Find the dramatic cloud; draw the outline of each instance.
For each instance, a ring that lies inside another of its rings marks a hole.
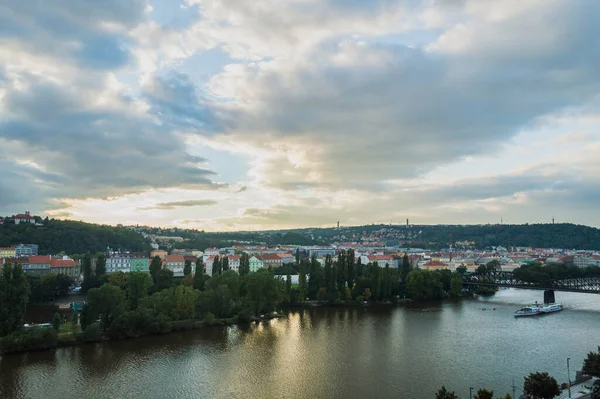
[[[428,222],[486,222],[503,218],[517,222],[558,219],[600,225],[600,220],[590,216],[600,195],[598,151],[600,147],[600,81],[596,76],[600,58],[600,2],[581,0],[478,1],[378,0],[372,2],[328,0],[183,0],[163,3],[151,0],[26,2],[0,1],[0,215],[29,210],[50,215],[114,223],[182,224],[209,229],[268,228],[400,221],[408,217]]]

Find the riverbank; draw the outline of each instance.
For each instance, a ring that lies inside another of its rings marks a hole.
[[[285,314],[274,312],[262,315],[243,318],[236,316],[231,318],[200,320],[188,320],[166,321],[156,331],[120,337],[111,337],[102,331],[98,324],[91,325],[84,331],[57,331],[50,327],[17,332],[5,337],[0,338],[0,355],[6,355],[60,348],[83,344],[114,340],[131,339],[155,335],[164,335],[175,332],[188,331],[217,326],[241,325],[285,317]]]

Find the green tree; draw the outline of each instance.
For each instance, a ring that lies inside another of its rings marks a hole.
[[[291,292],[292,288],[291,275],[288,269],[288,272],[286,276],[285,291],[285,298],[287,302],[287,303],[291,303]]]
[[[184,269],[183,274],[184,272],[184,276],[188,276],[192,274],[192,264],[191,260],[186,260],[185,262]]]
[[[71,318],[71,322],[73,326],[77,326],[79,321],[79,316],[78,312],[74,311],[73,310]]]
[[[53,317],[52,322],[52,323],[54,330],[58,332],[62,323],[62,319],[59,313],[56,312]]]
[[[156,291],[160,291],[169,288],[173,285],[173,275],[174,275],[172,271],[168,269],[162,269],[158,272],[157,279],[155,285],[155,287]]]
[[[403,259],[401,267],[401,273],[400,278],[402,282],[405,282],[408,275],[411,269],[410,265],[410,261],[407,253],[405,253],[403,257]]]
[[[351,291],[354,285],[355,275],[355,254],[354,250],[351,249],[347,251],[346,258],[346,278],[347,286]]]
[[[175,305],[174,312],[176,319],[181,320],[193,319],[195,315],[195,310],[197,299],[198,299],[199,291],[193,289],[193,288],[179,285],[175,290],[174,305]]]
[[[246,296],[246,300],[250,305],[255,314],[259,314],[264,311],[271,310],[278,305],[280,299],[277,287],[277,282],[272,271],[266,269],[263,269],[251,274],[246,277],[246,288],[247,292]]]
[[[456,272],[460,274],[461,275],[465,275],[467,271],[468,270],[466,266],[461,264],[460,266],[456,268]]]
[[[89,252],[84,255],[82,262],[82,268],[83,278],[86,279],[92,275],[92,256]]]
[[[539,372],[535,373],[531,373],[529,376],[525,377],[524,386],[523,388],[525,393],[539,399],[551,399],[559,395],[560,393],[559,387],[555,379],[546,372]]]
[[[124,313],[126,301],[124,292],[117,285],[105,284],[99,288],[91,289],[88,293],[84,310],[87,308],[86,315],[89,323],[99,318],[101,326],[104,331],[108,330],[112,322],[119,316]]]
[[[336,286],[335,275],[333,269],[333,263],[331,255],[326,255],[325,262],[323,270],[325,289],[326,289],[327,296],[333,295],[336,291]]]
[[[443,286],[441,280],[441,276],[439,272],[415,269],[410,272],[407,277],[407,287],[409,294],[413,299],[420,300],[425,300],[440,299],[444,297]]]
[[[451,392],[446,389],[443,385],[440,390],[436,393],[435,399],[458,399],[458,397],[453,390],[452,392]]]
[[[19,330],[22,326],[25,313],[29,299],[29,283],[22,270],[21,265],[12,265],[8,263],[4,265],[0,277],[0,337],[5,336],[15,331]]]
[[[392,284],[393,286],[392,277],[392,273],[388,263],[386,265],[382,272],[382,299],[384,299],[388,300],[391,298],[392,294]]]
[[[493,396],[493,392],[483,388],[478,390],[476,395],[475,395],[474,399],[494,399]]]
[[[197,259],[199,260],[196,263],[196,267],[194,276],[193,281],[193,288],[198,290],[203,292],[204,288],[206,279],[205,278],[204,267],[201,259]]]
[[[250,267],[249,256],[247,253],[243,253],[240,258],[240,262],[239,271],[240,276],[244,276],[250,273]]]
[[[307,295],[307,276],[306,272],[307,268],[307,265],[305,261],[300,262],[299,281],[299,293],[300,303],[304,303],[305,300]]]
[[[229,261],[228,256],[223,256],[221,262],[221,268],[223,272],[228,271],[229,269]]]
[[[583,374],[595,377],[600,377],[600,345],[598,348],[598,352],[589,352],[586,359],[584,361],[582,371]]]
[[[125,293],[126,291],[128,286],[128,282],[129,274],[121,271],[117,271],[108,275],[108,282],[113,285],[117,286],[123,290]]]
[[[106,256],[104,253],[100,253],[97,258],[96,261],[95,275],[99,277],[105,274],[106,274]]]
[[[489,273],[490,272],[501,270],[501,264],[500,260],[496,259],[494,259],[487,263],[486,264],[486,269]]]
[[[308,289],[308,296],[311,298],[316,298],[319,289],[322,285],[323,275],[323,268],[321,268],[320,264],[314,254],[311,259],[309,268]]]
[[[456,273],[452,273],[451,277],[449,295],[452,297],[456,297],[460,296],[462,289],[463,283],[462,279],[462,275],[460,273],[454,272]]]
[[[152,260],[149,269],[150,274],[153,280],[154,284],[158,283],[157,282],[158,275],[161,270],[163,265],[162,260],[159,256],[155,256]]]
[[[149,274],[139,271],[129,272],[129,274],[127,283],[128,285],[127,293],[129,304],[130,309],[135,310],[138,308],[142,300],[147,296],[150,289],[152,285],[152,279]]]
[[[212,274],[213,276],[218,275],[220,275],[222,271],[222,265],[219,257],[218,255],[214,257],[212,268]]]

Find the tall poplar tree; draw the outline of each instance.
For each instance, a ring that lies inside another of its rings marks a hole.
[[[187,260],[185,261],[184,270],[184,276],[187,276],[192,274],[192,269],[191,260]]]
[[[346,258],[346,279],[348,288],[351,290],[353,289],[355,276],[355,263],[354,265],[355,254],[354,250],[350,249],[347,253]]]
[[[162,260],[159,256],[155,256],[152,260],[149,269],[150,274],[153,280],[154,284],[156,284],[160,270],[162,269]]]
[[[206,277],[204,267],[201,257],[196,262],[195,275],[194,273],[193,282],[193,288],[204,292]]]
[[[229,261],[227,256],[223,256],[221,259],[221,268],[223,272],[228,271],[229,269]]]
[[[244,276],[250,273],[249,255],[247,253],[243,253],[241,256],[240,261],[239,272],[240,276]]]
[[[106,274],[106,256],[104,253],[100,253],[97,258],[96,261],[95,275],[99,277],[105,274]]]
[[[212,274],[213,276],[221,274],[222,270],[221,262],[219,257],[218,255],[214,257],[212,268]]]
[[[307,266],[305,261],[300,262],[299,277],[299,291],[300,303],[303,303],[305,301],[307,294],[307,288],[308,290],[307,283]]]
[[[84,255],[82,262],[82,271],[84,279],[85,279],[92,275],[92,254],[88,253]]]

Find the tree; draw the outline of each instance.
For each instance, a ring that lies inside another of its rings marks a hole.
[[[259,314],[264,311],[273,309],[278,304],[280,299],[276,280],[272,271],[266,269],[262,269],[254,273],[251,274],[246,277],[246,288],[247,292],[246,297],[246,301],[250,303],[255,314]]]
[[[82,261],[82,271],[84,280],[90,276],[92,275],[92,256],[90,253],[86,253]]]
[[[347,286],[351,291],[353,287],[354,286],[355,272],[355,263],[354,265],[355,258],[355,254],[354,250],[350,249],[347,253],[346,256],[346,278]]]
[[[131,273],[126,273],[121,271],[117,271],[108,275],[108,281],[110,284],[115,285],[122,289],[124,291],[126,291],[128,286],[128,282],[129,274]]]
[[[54,330],[58,332],[62,323],[62,319],[59,313],[57,312],[53,315],[52,323]]]
[[[588,353],[587,357],[584,361],[582,372],[584,374],[595,377],[600,377],[600,345],[598,348],[598,352],[592,352]]]
[[[300,303],[303,303],[305,301],[307,294],[307,277],[306,273],[307,267],[305,260],[300,263],[299,280],[299,291]]]
[[[176,319],[180,320],[184,320],[193,319],[195,315],[195,308],[199,292],[189,287],[179,285],[175,291],[175,295],[174,300],[175,304],[174,312]]]
[[[446,389],[445,386],[441,386],[443,387],[436,393],[435,399],[458,399],[458,397],[453,390],[452,392],[451,392]]]
[[[436,271],[430,271],[415,269],[410,272],[407,277],[407,288],[410,295],[413,299],[420,300],[440,299],[444,296],[443,287],[441,280],[441,275]]]
[[[142,300],[147,296],[150,289],[152,285],[152,279],[149,274],[139,271],[135,271],[129,273],[127,284],[127,293],[129,304],[130,309],[135,310],[138,308]]]
[[[291,301],[291,292],[292,288],[291,275],[288,269],[288,272],[286,276],[285,293],[285,297],[287,302],[290,303]]]
[[[221,268],[223,272],[229,270],[229,261],[227,256],[223,256],[221,262]]]
[[[218,275],[220,275],[222,271],[222,265],[219,257],[218,255],[214,257],[212,268],[212,274],[213,276]]]
[[[95,275],[99,277],[105,274],[106,274],[106,256],[104,253],[100,253],[97,258],[96,260],[96,264]]]
[[[486,274],[488,271],[487,267],[485,265],[481,265],[476,269],[476,273],[479,274]]]
[[[501,270],[501,264],[500,260],[496,259],[494,259],[492,260],[486,264],[486,268],[488,272],[492,272],[494,271]]]
[[[463,283],[462,279],[462,275],[459,273],[452,273],[451,277],[449,295],[452,297],[459,297],[462,290]]]
[[[150,265],[149,267],[149,271],[154,283],[156,284],[157,282],[158,275],[163,266],[162,260],[159,256],[155,256],[152,260]]]
[[[168,269],[161,269],[158,273],[156,283],[155,282],[156,291],[160,291],[171,287],[173,283],[173,271],[172,271]]]
[[[493,399],[493,392],[483,388],[478,390],[476,395],[475,395],[474,399]]]
[[[184,272],[183,270],[184,276],[186,276],[191,275],[192,271],[191,260],[187,260],[185,261]]]
[[[0,277],[0,337],[7,335],[21,328],[29,299],[29,283],[22,270],[21,265],[12,265],[8,263],[4,265]]]
[[[405,281],[410,271],[410,261],[407,253],[405,253],[403,257],[403,259],[401,269],[401,273],[400,277],[402,282],[406,282]]]
[[[460,266],[456,268],[456,272],[460,274],[461,275],[465,275],[467,271],[468,270],[466,266],[461,264]]]
[[[249,256],[246,252],[241,255],[240,261],[239,272],[240,276],[244,276],[248,274],[249,274],[250,270]]]
[[[531,373],[529,376],[525,377],[524,386],[524,392],[528,395],[541,399],[551,399],[559,395],[560,393],[559,387],[555,379],[546,372],[539,372],[535,373]]]
[[[99,318],[102,329],[106,331],[114,320],[125,311],[125,295],[122,289],[115,285],[109,284],[105,284],[99,288],[95,288],[90,290],[86,299],[86,303],[83,310],[86,311],[87,325],[92,324],[93,321]]]
[[[202,261],[200,258],[196,263],[196,268],[193,280],[193,288],[203,292],[206,279],[205,281],[204,265],[203,267]]]
[[[308,296],[311,298],[315,298],[322,284],[322,278],[323,270],[320,265],[315,255],[313,255],[310,262],[309,274],[308,285]]]

